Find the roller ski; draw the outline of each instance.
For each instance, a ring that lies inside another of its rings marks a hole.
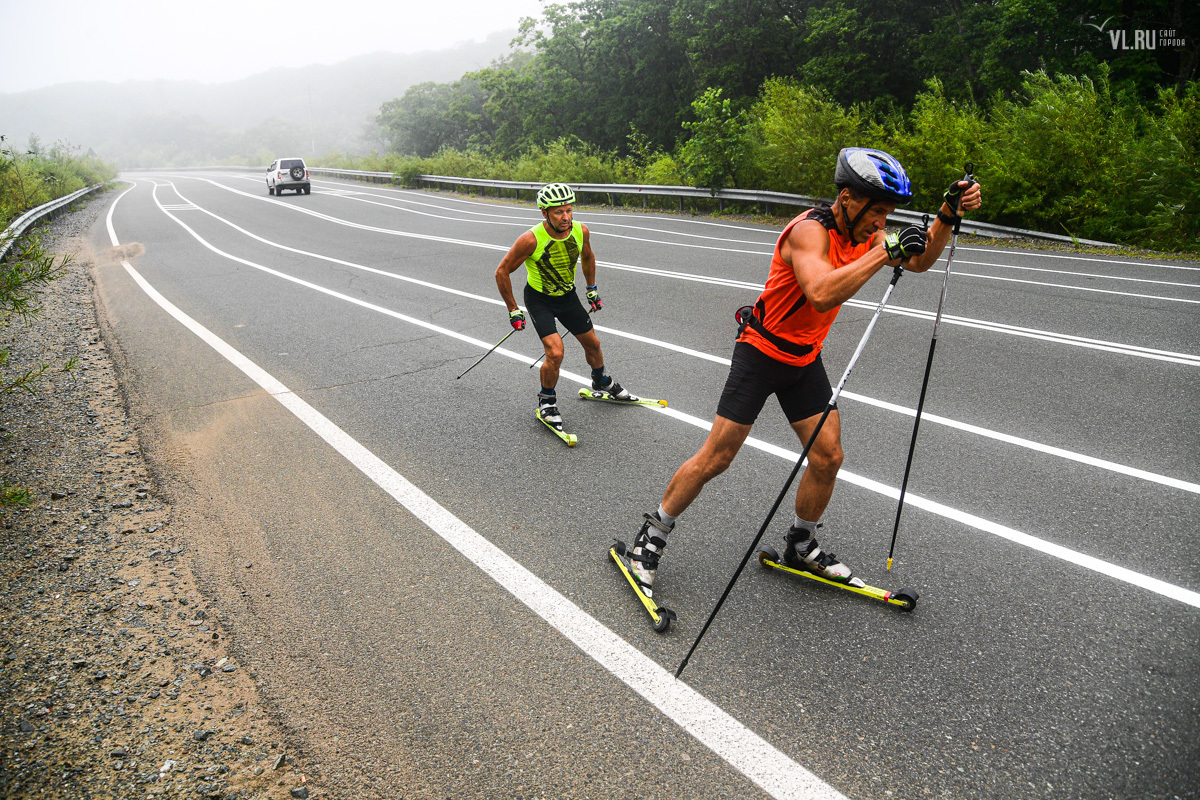
[[[878,601],[897,606],[901,610],[910,612],[915,608],[919,595],[911,589],[904,589],[894,592],[868,585],[851,574],[850,570],[831,553],[825,553],[817,544],[815,537],[802,535],[806,533],[793,528],[787,534],[783,558],[772,546],[762,546],[759,551],[759,562],[765,568],[772,568],[860,594]]]
[[[566,432],[563,428],[562,419],[557,407],[555,397],[539,394],[539,405],[535,412],[538,419],[559,438],[570,447],[574,447],[577,443],[577,435]]]
[[[657,529],[665,534],[668,530],[655,518],[647,514],[641,530],[635,539],[633,548],[629,549],[624,542],[617,539],[609,550],[610,555],[651,617],[656,632],[666,632],[677,615],[666,607],[657,605],[653,598],[652,586],[659,559],[666,544],[666,540],[652,531]]]
[[[668,405],[667,401],[647,398],[641,398],[631,394],[618,383],[611,381],[603,387],[593,381],[591,388],[583,387],[579,389],[579,396],[584,399],[596,400],[631,405],[659,406],[664,407]]]

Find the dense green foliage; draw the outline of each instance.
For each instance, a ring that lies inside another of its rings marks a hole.
[[[44,148],[36,137],[31,137],[26,150],[18,151],[4,136],[0,135],[0,230],[26,211],[90,185],[115,179],[116,171],[114,166],[79,154],[79,150],[63,142],[58,142],[48,149]]]
[[[1112,0],[958,0],[945,4],[894,0],[577,0],[545,7],[541,18],[524,20],[518,41],[529,48],[450,84],[422,84],[383,106],[377,122],[406,176],[424,172],[522,180],[625,181],[766,189],[829,197],[833,159],[840,147],[855,144],[889,148],[906,164],[917,185],[917,205],[929,209],[968,159],[987,186],[984,217],[1011,224],[1141,245],[1194,249],[1197,235],[1197,42],[1200,7],[1161,0],[1130,7]],[[1183,45],[1132,50],[1134,30],[1174,28]]]

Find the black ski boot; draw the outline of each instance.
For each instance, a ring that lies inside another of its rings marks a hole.
[[[853,576],[849,568],[840,562],[833,553],[826,553],[819,546],[814,536],[808,530],[791,526],[785,538],[784,563],[795,570],[807,571],[833,581],[861,588],[866,586],[861,580]]]
[[[599,380],[593,379],[591,386],[593,391],[608,393],[613,399],[629,401],[637,399],[626,390],[622,386],[609,376],[605,375]],[[602,385],[601,381],[607,381]]]
[[[635,539],[633,549],[629,556],[630,570],[648,598],[653,596],[652,589],[659,561],[666,547],[666,537],[672,529],[660,521],[656,514],[644,514],[644,522]]]

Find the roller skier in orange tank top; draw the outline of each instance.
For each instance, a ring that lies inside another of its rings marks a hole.
[[[649,597],[666,542],[677,518],[699,494],[707,482],[724,472],[740,450],[768,396],[775,394],[789,422],[802,442],[807,442],[833,393],[819,354],[841,304],[853,297],[880,269],[900,265],[911,272],[926,272],[939,258],[961,213],[981,207],[980,185],[962,180],[950,185],[936,219],[927,231],[913,225],[891,235],[884,232],[888,214],[911,200],[911,186],[902,165],[888,153],[866,148],[846,148],[839,153],[835,174],[837,196],[832,206],[812,209],[792,220],[778,238],[765,288],[754,305],[739,312],[740,329],[729,374],[709,436],[701,448],[674,473],[657,511],[645,515],[627,562],[642,591]],[[821,516],[829,502],[843,458],[837,409],[831,411],[808,454],[808,464],[798,484],[795,505],[795,520],[785,537],[784,561],[789,565],[840,582],[863,586],[846,566],[816,544],[815,532]]]

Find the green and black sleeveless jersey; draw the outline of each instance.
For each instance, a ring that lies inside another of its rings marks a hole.
[[[537,245],[534,251],[526,260],[529,287],[549,296],[561,296],[573,291],[576,266],[582,249],[583,235],[581,222],[573,222],[570,235],[564,240],[553,239],[542,222],[530,229],[537,239]]]

